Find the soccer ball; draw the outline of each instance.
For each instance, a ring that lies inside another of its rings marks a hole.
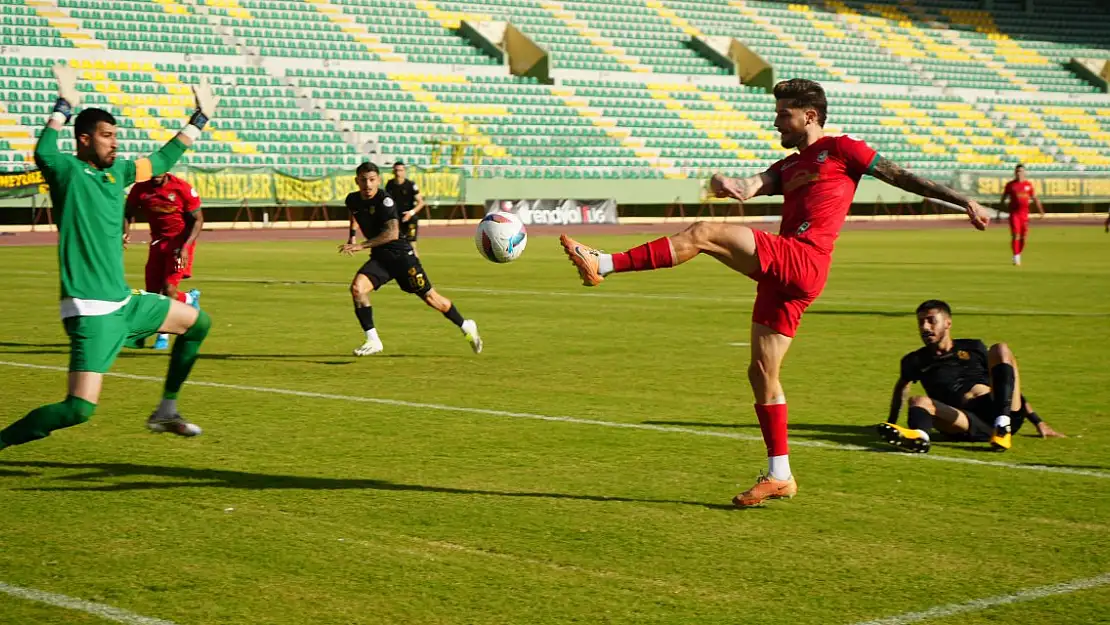
[[[519,218],[514,214],[506,212],[494,212],[485,216],[479,224],[475,236],[476,247],[480,254],[488,260],[498,263],[506,263],[516,260],[524,252],[527,242],[527,236],[525,227]]]

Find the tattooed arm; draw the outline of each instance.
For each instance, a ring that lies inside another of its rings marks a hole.
[[[985,229],[989,221],[989,216],[985,208],[978,203],[955,191],[946,186],[924,178],[907,170],[888,159],[881,157],[870,172],[872,176],[891,185],[923,197],[936,199],[956,205],[965,210],[973,226],[981,230]]]
[[[744,178],[729,178],[721,174],[715,174],[710,181],[710,190],[718,198],[731,197],[738,200],[743,201],[759,195],[775,195],[781,193],[780,177],[777,171],[768,170],[759,174]]]

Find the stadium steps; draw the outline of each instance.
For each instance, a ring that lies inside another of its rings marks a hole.
[[[449,11],[442,9],[430,0],[417,0],[413,6],[424,13],[429,19],[437,23],[446,30],[456,31],[460,28],[462,21],[478,22],[483,21],[488,21],[492,19],[488,14],[480,13]]]
[[[831,60],[811,49],[799,39],[786,31],[782,26],[776,24],[744,0],[729,0],[729,5],[767,32],[774,36],[780,44],[787,46],[808,62],[817,67],[824,69],[830,76],[832,80],[849,83],[859,82],[859,78],[838,66]]]
[[[511,114],[504,106],[489,104],[445,103],[439,99],[435,93],[428,90],[422,84],[430,81],[453,82],[466,82],[464,77],[447,75],[437,76],[412,76],[401,74],[392,74],[387,77],[401,86],[401,90],[411,93],[415,101],[424,104],[428,112],[435,115],[457,136],[477,147],[487,156],[495,158],[507,158],[511,156],[505,148],[498,145],[467,118],[486,116],[506,116]]]
[[[62,37],[73,42],[74,47],[80,48],[99,49],[106,49],[108,44],[96,38],[94,33],[83,28],[79,20],[73,19],[67,10],[59,6],[57,0],[25,0],[27,6],[33,8],[37,15],[47,20],[50,26],[58,30]]]
[[[826,0],[824,5],[842,19],[847,30],[857,33],[891,58],[900,62],[920,78],[919,84],[937,84],[937,75],[921,64],[921,60],[928,56],[928,51],[937,51],[941,47],[920,29],[908,27],[909,17],[894,7],[869,5],[879,12],[879,16],[865,16],[847,4],[836,0]]]
[[[610,56],[627,71],[642,73],[651,72],[651,68],[645,65],[581,19],[565,7],[563,3],[558,0],[543,0],[540,5],[553,16],[606,54]]]
[[[161,6],[164,12],[173,15],[189,15],[191,12],[187,6],[178,2],[177,0],[151,0],[155,3]]]
[[[208,7],[217,9],[224,15],[235,18],[245,20],[253,20],[254,16],[249,10],[241,5],[238,0],[200,0],[200,3]]]
[[[358,22],[356,18],[346,13],[341,6],[332,3],[328,0],[304,0],[313,8],[338,26],[341,31],[350,35],[352,39],[365,46],[368,51],[378,56],[380,60],[387,62],[405,62],[405,57],[383,42],[380,36],[370,33],[366,27]]]
[[[552,90],[553,94],[562,100],[565,105],[596,127],[604,131],[606,135],[618,141],[620,145],[629,150],[639,159],[668,178],[679,178],[684,177],[672,159],[662,157],[659,149],[647,147],[646,142],[643,138],[633,136],[633,131],[627,128],[622,128],[617,120],[607,116],[602,109],[591,106],[589,100],[578,95],[574,87],[562,86]]]
[[[660,0],[645,0],[645,5],[650,8],[656,11],[659,16],[669,21],[674,27],[690,37],[699,37],[703,38],[707,35],[686,19],[679,15],[675,10],[668,7]]]

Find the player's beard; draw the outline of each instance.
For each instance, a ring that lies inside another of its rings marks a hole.
[[[790,149],[797,148],[805,134],[803,133],[787,133],[781,135],[780,142],[783,148]]]
[[[117,156],[116,151],[110,152],[101,159],[98,155],[96,165],[98,169],[107,169],[113,166]]]

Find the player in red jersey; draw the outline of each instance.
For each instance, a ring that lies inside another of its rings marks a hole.
[[[199,309],[200,290],[195,289],[185,292],[179,290],[180,281],[191,277],[196,244],[203,225],[200,197],[187,181],[168,173],[134,185],[127,198],[128,229],[124,242],[129,240],[130,228],[139,212],[144,213],[150,225],[151,240],[145,272],[145,291],[160,293]],[[159,333],[154,348],[168,349],[168,335]]]
[[[661,238],[619,254],[604,254],[562,235],[561,244],[587,286],[597,286],[607,274],[673,267],[704,253],[758,282],[751,327],[751,361],[747,372],[755,397],[757,414],[769,458],[769,469],[752,488],[733,498],[735,506],[754,506],[768,499],[792,497],[798,491],[788,460],[786,399],[779,378],[780,367],[794,337],[804,310],[819,296],[827,278],[834,244],[848,211],[860,177],[866,173],[909,192],[963,206],[976,229],[985,229],[990,217],[979,204],[946,187],[917,176],[877,154],[863,142],[844,136],[824,136],[827,102],[822,86],[810,80],[794,79],[775,85],[776,111],[775,125],[784,147],[799,150],[758,175],[734,180],[718,174],[710,180],[714,195],[743,201],[757,195],[784,194],[783,216],[778,236],[729,223],[697,222],[677,235]]]
[[[1002,206],[1006,209],[1008,197],[1009,224],[1012,238],[1011,244],[1013,256],[1013,264],[1017,266],[1021,265],[1021,254],[1024,248],[1028,230],[1030,200],[1034,202],[1041,218],[1045,215],[1043,206],[1036,194],[1034,186],[1025,176],[1024,164],[1018,164],[1015,168],[1015,177],[1005,186],[1001,199]]]

